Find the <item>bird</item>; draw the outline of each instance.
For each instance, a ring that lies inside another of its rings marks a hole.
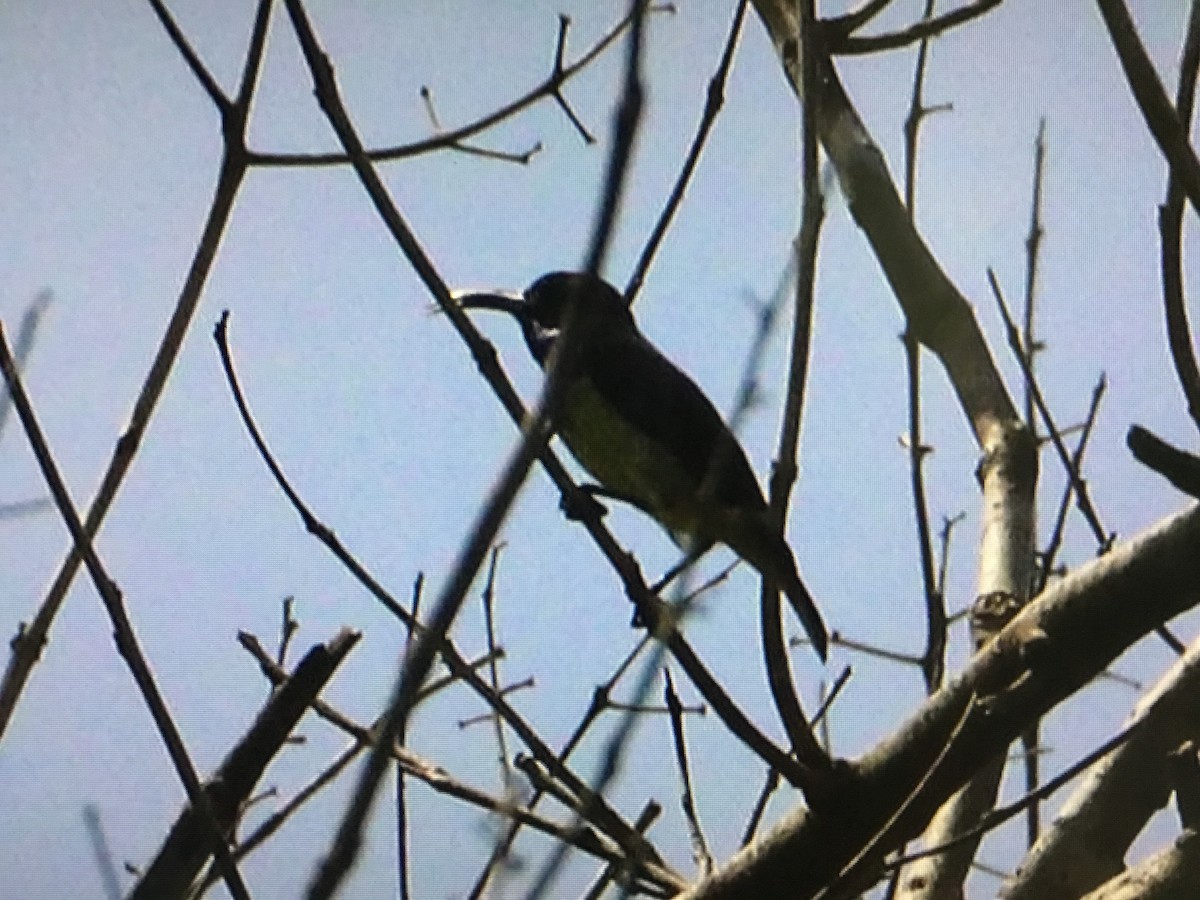
[[[717,409],[695,382],[668,359],[641,333],[623,296],[601,277],[583,272],[556,271],[542,276],[521,293],[458,291],[453,297],[462,309],[503,311],[517,320],[530,354],[544,371],[573,302],[587,319],[578,353],[568,371],[555,423],[556,433],[597,484],[584,487],[587,493],[629,503],[657,521],[679,545],[698,558],[716,542],[726,545],[784,592],[822,661],[827,657],[828,632],[812,596],[803,582],[790,547],[774,523],[747,455]]]

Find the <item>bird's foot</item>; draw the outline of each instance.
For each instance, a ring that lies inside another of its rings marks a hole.
[[[580,485],[576,490],[563,493],[560,498],[560,508],[568,520],[575,521],[601,520],[608,512],[606,506],[595,498],[599,490],[599,485]]]

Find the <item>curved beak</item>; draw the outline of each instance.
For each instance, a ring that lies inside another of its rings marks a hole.
[[[521,294],[498,292],[454,291],[451,298],[463,309],[486,309],[506,312],[518,318],[522,317],[527,308],[527,302]]]

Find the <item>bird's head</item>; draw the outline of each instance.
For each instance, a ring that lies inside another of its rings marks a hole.
[[[543,361],[550,345],[558,336],[573,300],[585,304],[580,310],[597,317],[592,322],[603,328],[603,323],[632,325],[633,321],[626,302],[618,291],[601,278],[579,272],[553,272],[541,277],[520,294],[497,292],[464,292],[455,294],[454,299],[465,309],[490,309],[509,313],[519,322],[529,348],[539,360]]]

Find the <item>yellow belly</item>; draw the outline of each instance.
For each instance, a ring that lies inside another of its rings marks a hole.
[[[702,523],[712,515],[703,515],[697,500],[698,486],[680,462],[665,448],[631,426],[584,380],[568,387],[557,431],[578,461],[601,486],[634,502],[673,534],[698,535]]]

